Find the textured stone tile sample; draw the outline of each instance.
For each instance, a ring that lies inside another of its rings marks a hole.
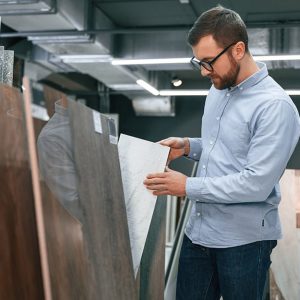
[[[4,47],[2,46],[0,46],[0,83],[3,83],[3,79],[4,65]]]
[[[82,233],[89,261],[89,271],[88,276],[90,299],[124,299],[133,300],[137,298],[131,255],[125,203],[121,177],[121,173],[118,156],[118,148],[113,137],[112,125],[108,118],[94,111],[79,103],[69,101],[68,103],[72,138],[74,147],[74,162],[79,177],[78,187],[79,201],[83,211]]]
[[[8,85],[11,86],[12,86],[13,81],[14,55],[14,51],[9,50],[5,50],[4,53],[3,73],[3,83]]]
[[[139,267],[143,251],[145,244],[157,198],[150,191],[146,189],[143,183],[144,180],[149,173],[163,172],[165,168],[169,151],[169,147],[147,141],[122,134],[118,143],[120,163],[121,167],[123,185],[125,196],[126,207],[133,263],[134,271],[136,276]]]

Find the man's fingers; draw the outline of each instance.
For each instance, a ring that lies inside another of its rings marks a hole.
[[[155,191],[154,190],[153,195],[158,196],[163,195],[167,195],[170,193],[166,190],[162,191]]]
[[[158,178],[165,178],[166,176],[166,174],[164,173],[152,173],[154,174],[149,174],[147,175],[147,179]]]
[[[154,184],[152,185],[148,185],[147,188],[149,190],[159,191],[163,191],[166,190],[166,186],[163,184]]]
[[[174,142],[170,139],[166,139],[156,142],[158,143],[165,146],[172,146],[170,145]]]
[[[160,178],[154,177],[156,178],[146,179],[145,179],[143,183],[146,185],[160,184],[164,184],[166,182],[165,178]]]

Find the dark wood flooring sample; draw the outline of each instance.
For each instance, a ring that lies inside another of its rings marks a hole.
[[[43,212],[44,216],[49,266],[52,295],[53,299],[67,300],[70,299],[82,300],[93,299],[90,295],[89,288],[90,271],[88,270],[87,259],[87,254],[84,249],[84,239],[82,231],[82,224],[68,213],[43,182],[41,182],[41,186],[43,202]]]
[[[102,133],[96,132],[94,126],[93,111],[81,104],[69,101],[68,106],[74,146],[74,158],[79,181],[78,189],[79,193],[80,205],[83,209],[84,220],[82,228],[89,260],[89,266],[93,271],[93,278],[95,282],[91,281],[89,287],[92,292],[92,299],[124,299],[133,300],[137,298],[133,272],[125,205],[121,177],[117,145],[111,142],[109,134],[112,130],[109,126],[108,118],[101,114],[101,121]]]
[[[26,136],[25,122],[23,116],[23,109],[21,95],[17,90],[8,86],[0,85],[0,130],[1,134],[0,153],[0,180],[1,184],[0,203],[0,234],[1,238],[0,257],[0,299],[11,300],[27,299],[30,300],[39,300],[44,299],[41,273],[40,260],[36,226],[31,176],[28,154]]]

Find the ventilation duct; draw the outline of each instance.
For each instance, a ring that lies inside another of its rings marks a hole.
[[[101,37],[95,37],[91,35],[40,36],[28,37],[28,40],[53,55],[48,56],[48,61],[44,61],[44,65],[49,69],[49,62],[56,66],[63,65],[69,65],[71,69],[76,70],[84,74],[88,74],[109,87],[114,86],[136,86],[137,76],[145,76],[142,78],[147,79],[147,75],[140,73],[137,75],[125,67],[116,66],[112,66],[110,62],[112,58],[111,54],[111,50],[113,42],[111,36],[103,34]],[[41,15],[18,15],[18,19],[14,16],[4,16],[3,22],[17,31],[37,31],[37,28],[42,31],[57,30],[84,30],[88,17],[88,1],[76,0],[57,0],[57,9],[55,14]],[[98,9],[94,9],[94,28],[113,28],[113,23]],[[93,61],[85,62],[71,58],[77,55],[88,55],[101,55],[106,57],[106,62]],[[39,64],[43,64],[40,60]]]
[[[35,0],[0,0],[0,7],[1,15],[12,15],[21,14],[42,13],[46,13],[51,11],[55,9],[54,4],[55,1],[51,0],[39,0],[41,1]]]
[[[87,10],[87,1],[77,0],[58,0],[54,1],[50,0],[34,1],[27,1],[27,4],[23,4],[25,1],[13,1],[13,4],[0,5],[1,14],[3,17],[2,22],[15,30],[20,32],[25,31],[38,31],[61,30],[71,30],[73,29],[82,30],[86,28],[87,20],[87,13],[83,13]],[[35,6],[37,10],[29,10],[30,6]]]

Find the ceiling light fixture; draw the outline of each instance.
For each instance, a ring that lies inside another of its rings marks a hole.
[[[143,90],[143,87],[135,83],[133,84],[111,84],[110,83],[109,88],[116,90],[125,91],[138,91]]]
[[[81,55],[69,55],[65,54],[67,55],[59,55],[58,58],[62,60],[65,63],[93,63],[97,62],[104,63],[110,62],[112,59],[113,58],[109,55],[104,54],[102,55],[87,55],[89,54]]]
[[[160,59],[113,59],[111,63],[114,65],[139,65],[158,64],[185,64],[190,62],[190,58],[162,58]]]
[[[300,90],[287,90],[289,89],[285,90],[286,93],[291,96],[294,95],[300,95]]]
[[[208,91],[210,90],[160,90],[159,93],[160,96],[204,96],[208,95]]]
[[[159,95],[159,91],[149,84],[143,80],[140,79],[135,82],[138,84],[148,91],[152,94],[156,96],[157,96]]]
[[[91,43],[91,39],[90,35],[85,34],[83,35],[61,35],[37,36],[28,36],[28,41],[30,41],[34,44],[60,44],[79,43]]]
[[[300,55],[256,55],[258,56],[253,56],[254,60],[259,61],[274,61],[291,60],[300,60]]]
[[[175,76],[176,77],[173,77],[171,82],[173,85],[173,86],[177,87],[181,86],[183,82],[179,78]]]
[[[181,89],[183,90],[160,90],[159,93],[160,96],[204,96],[208,95],[209,90],[185,90]],[[285,91],[288,95],[293,96],[299,95],[300,97],[300,90],[290,90],[286,89]]]
[[[141,65],[160,64],[187,64],[189,63],[191,58],[161,58],[159,59],[112,59],[111,63],[114,65]],[[263,61],[270,61],[291,60],[300,60],[300,55],[297,55],[290,54],[286,55],[255,55],[253,56],[254,60]]]

